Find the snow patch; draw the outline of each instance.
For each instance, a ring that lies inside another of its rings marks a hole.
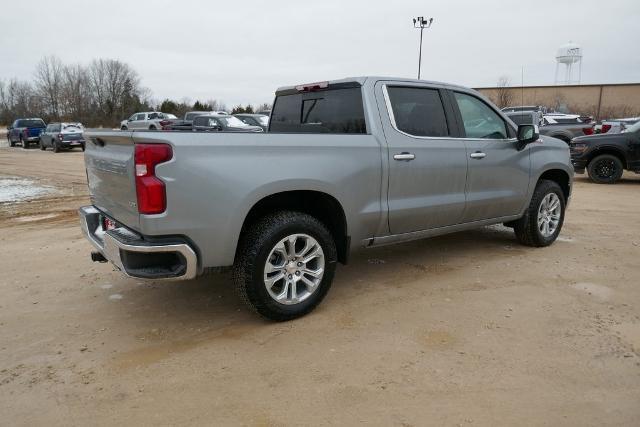
[[[34,181],[16,177],[9,177],[5,176],[0,178],[0,203],[5,202],[14,202],[32,199],[54,192],[55,191],[54,187],[39,185]]]

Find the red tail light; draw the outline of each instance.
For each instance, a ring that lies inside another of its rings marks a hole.
[[[26,127],[23,131],[23,134],[27,136],[29,135],[29,131]]]
[[[158,214],[166,211],[166,191],[164,182],[155,176],[155,166],[169,160],[173,157],[171,146],[167,144],[136,144],[134,157],[135,163],[135,175],[138,211],[141,214]]]
[[[586,135],[592,135],[594,134],[594,130],[593,127],[589,127],[587,128],[583,128],[583,133]]]
[[[300,92],[310,92],[322,89],[326,89],[328,86],[328,82],[316,82],[318,83],[313,83],[300,85],[296,86],[296,90]]]
[[[608,124],[603,124],[601,128],[601,133],[606,133],[611,129],[612,125]]]

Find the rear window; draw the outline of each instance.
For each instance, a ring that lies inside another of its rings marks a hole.
[[[361,88],[333,89],[322,91],[277,96],[272,112],[269,131],[273,132],[292,133],[314,133],[363,134],[367,132],[362,99]]]
[[[32,127],[36,128],[41,127],[43,128],[47,126],[45,124],[42,120],[38,119],[22,119],[24,120],[19,120],[17,124],[17,127],[26,127],[30,128]]]
[[[533,122],[532,115],[530,114],[512,114],[514,115],[509,115],[509,118],[517,125],[530,124],[534,124]]]

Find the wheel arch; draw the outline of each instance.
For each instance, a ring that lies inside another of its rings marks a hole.
[[[624,169],[628,169],[628,163],[625,154],[619,149],[615,147],[609,146],[602,146],[604,147],[599,147],[593,150],[593,152],[589,154],[586,165],[587,167],[592,160],[601,155],[607,154],[612,155],[618,158],[622,163]]]
[[[558,169],[557,168],[545,170],[538,178],[536,184],[542,180],[549,180],[557,183],[561,188],[566,201],[568,201],[571,194],[571,177],[566,171],[562,169]]]
[[[346,216],[342,204],[333,196],[325,192],[314,190],[291,190],[270,194],[257,201],[249,210],[242,224],[239,239],[241,239],[250,225],[260,218],[271,213],[284,210],[303,212],[313,216],[325,224],[333,236],[338,254],[338,261],[347,264],[350,245],[350,239],[348,232]]]

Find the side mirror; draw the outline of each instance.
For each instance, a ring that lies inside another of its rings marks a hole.
[[[529,124],[518,125],[517,135],[517,139],[522,147],[533,142],[537,141],[539,138],[539,130],[537,125]]]

